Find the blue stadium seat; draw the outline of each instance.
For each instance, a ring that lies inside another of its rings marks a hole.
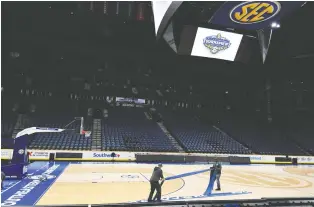
[[[103,122],[102,134],[103,138],[103,150],[118,150],[141,151],[177,151],[172,145],[169,139],[163,132],[159,127],[155,121],[149,120],[145,117],[143,109],[136,109],[114,108],[109,110],[109,117],[105,120]]]
[[[217,153],[240,154],[247,154],[251,153],[251,151],[230,137],[219,131],[208,124],[204,124],[191,116],[193,115],[170,112],[165,112],[161,115],[163,115],[166,125],[171,132],[184,146],[189,152],[208,153]]]

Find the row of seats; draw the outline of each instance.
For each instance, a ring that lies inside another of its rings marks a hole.
[[[49,133],[35,134],[33,137],[29,146],[29,148],[34,149],[61,150],[91,150],[91,146],[92,142],[91,138],[88,138],[83,135],[81,135],[77,133],[70,133],[66,132],[64,133]]]
[[[162,115],[164,120],[164,124],[182,147],[188,152],[226,153],[231,154],[248,154],[252,153],[265,154],[278,154],[301,155],[306,154],[301,148],[306,149],[308,153],[313,153],[313,147],[312,130],[313,122],[306,122],[299,125],[294,124],[289,131],[285,131],[278,126],[270,125],[254,121],[254,117],[239,117],[235,116],[222,118],[216,128],[206,123],[201,122],[191,114],[187,114],[162,111]],[[156,122],[147,118],[144,113],[144,109],[124,108],[109,109],[109,117],[102,120],[101,136],[102,140],[102,150],[106,150],[115,151],[119,150],[126,151],[153,151],[176,152],[177,150],[167,136],[161,129]],[[80,123],[76,122],[67,127],[71,129],[63,133],[46,133],[36,134],[31,141],[29,147],[33,149],[85,150],[92,150],[92,139],[79,134]],[[65,128],[64,127],[73,120],[74,114],[42,113],[33,113],[25,123],[25,128],[33,126]],[[2,148],[10,148],[13,146],[12,135],[13,127],[7,127],[6,122],[2,122]],[[9,123],[13,126],[16,121],[16,116],[10,115]],[[89,122],[85,122],[85,130],[91,130],[93,125]],[[295,139],[295,143],[290,141]]]
[[[69,125],[68,125],[76,116],[76,114],[69,112],[64,111],[60,112],[57,112],[47,110],[39,111],[28,116],[27,127],[37,126],[40,127],[63,128],[67,127],[67,130],[61,133],[40,133],[34,135],[28,148],[35,149],[60,150],[91,150],[92,143],[92,139],[79,134],[80,126],[80,122],[76,121]],[[84,130],[91,130],[91,123],[85,122]]]
[[[312,119],[305,119],[303,116],[301,121],[297,120],[296,119],[297,123],[295,123],[290,127],[289,128],[289,138],[302,148],[306,150],[309,153],[313,155],[314,155],[314,141],[313,136],[314,120]]]
[[[239,143],[219,130],[212,127],[208,124],[203,124],[196,118],[192,115],[175,113],[173,112],[163,112],[163,118],[165,124],[171,132],[186,149],[189,152],[202,152],[217,153],[240,154],[249,154],[252,152],[250,150]]]
[[[231,117],[227,117],[221,120],[218,126],[234,138],[245,144],[248,147],[253,150],[254,153],[263,154],[270,154],[277,155],[275,154],[294,155],[302,155],[305,153],[298,148],[295,144],[288,140],[286,134],[283,129],[278,126],[271,125],[257,120],[255,117],[238,117],[235,116]]]
[[[103,143],[103,150],[120,150],[143,151],[176,151],[176,150],[168,138],[165,134],[155,122],[146,118],[143,109],[113,109],[109,111],[109,117],[103,121],[102,131]]]

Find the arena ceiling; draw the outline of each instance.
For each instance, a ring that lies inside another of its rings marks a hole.
[[[72,64],[71,68],[96,67],[101,67],[107,60],[136,59],[144,65],[156,59],[164,58],[175,59],[175,54],[163,43],[156,44],[150,2],[144,2],[145,11],[144,20],[138,21],[135,13],[132,18],[114,15],[115,6],[111,7],[116,2],[110,2],[108,8],[108,15],[98,12],[89,12],[90,2],[2,2],[2,61],[4,65],[10,58],[10,52],[19,52],[19,61],[23,63],[24,68],[52,69],[66,61]],[[275,31],[270,49],[269,56],[272,62],[283,61],[293,58],[307,58],[312,56],[314,52],[314,29],[310,22],[314,17],[314,3],[308,2],[305,6],[281,22],[281,28]],[[197,11],[205,11],[205,8],[216,8],[222,2],[190,2],[194,10],[190,11],[191,15]],[[206,19],[213,11],[210,9],[193,18],[190,22]],[[128,2],[122,2],[121,11]]]
[[[153,94],[158,87],[167,92],[174,85],[178,88],[176,93],[169,93],[169,97],[181,96],[185,98],[191,84],[193,88],[193,97],[204,98],[216,93],[220,98],[227,89],[232,100],[238,100],[238,94],[246,91],[254,97],[264,97],[256,94],[264,94],[265,73],[260,75],[266,68],[262,66],[247,66],[216,60],[178,56],[163,42],[156,43],[151,7],[146,1],[144,19],[137,21],[136,12],[132,18],[116,17],[111,10],[107,16],[97,11],[93,13],[89,11],[89,2],[2,2],[2,49],[2,84],[5,92],[8,88],[20,93],[21,88],[34,87],[41,90],[47,85],[47,92],[59,87],[61,92],[78,88],[83,89],[85,81],[95,85],[103,80],[104,88],[99,89],[103,94],[108,84],[113,91],[120,90],[130,78],[137,85],[149,88],[148,94]],[[291,94],[291,91],[313,91],[312,71],[313,58],[309,58],[314,52],[314,32],[310,22],[314,17],[314,4],[310,1],[302,8],[281,22],[281,28],[275,31],[269,53],[269,59],[271,63],[286,62],[286,67],[278,66],[272,67],[272,71],[279,71],[273,79],[280,87],[274,95],[285,103],[289,103],[290,95],[285,98],[281,98],[286,94]],[[302,73],[302,69],[307,67],[303,62],[311,61],[308,67],[309,73]],[[196,22],[200,18],[206,19],[210,12],[191,20]],[[209,6],[199,4],[190,12],[194,12],[202,7]],[[295,64],[290,64],[289,60],[297,60]],[[82,81],[71,81],[77,78]],[[98,71],[105,68],[105,72]],[[309,92],[307,97],[312,97]],[[203,71],[197,70],[202,67]],[[303,61],[302,65],[298,61]],[[212,7],[217,6],[213,3]],[[109,62],[109,66],[105,64]]]
[[[271,51],[273,53],[269,54],[275,58],[276,58],[276,55],[280,55],[285,58],[303,58],[312,57],[314,54],[314,28],[312,24],[311,25],[311,20],[314,19],[314,2],[307,2],[305,5],[290,16],[284,19],[280,23],[282,27],[274,32],[274,33]]]

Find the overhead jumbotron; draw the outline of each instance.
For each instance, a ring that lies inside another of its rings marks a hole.
[[[157,40],[164,39],[174,52],[180,55],[196,56],[248,63],[252,61],[261,63],[265,63],[272,36],[272,30],[280,28],[280,21],[290,15],[307,3],[303,1],[296,2],[262,1],[232,2],[195,2],[173,1],[152,1],[155,28],[155,32]]]

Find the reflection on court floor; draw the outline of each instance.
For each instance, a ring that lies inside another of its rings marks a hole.
[[[155,165],[151,164],[119,163],[120,164],[106,163],[80,163],[74,162],[70,163],[64,162],[49,163],[45,162],[36,162],[31,164],[29,170],[32,175],[17,183],[12,184],[6,183],[8,186],[2,193],[2,205],[7,206],[21,205],[88,204],[111,203],[140,202],[146,202],[150,190],[149,179]],[[314,166],[286,166],[264,165],[224,165],[221,179],[222,191],[213,191],[211,195],[203,195],[209,183],[209,172],[197,173],[193,173],[201,170],[208,169],[209,165],[177,165],[165,164],[163,168],[165,177],[167,177],[189,173],[189,176],[179,177],[165,182],[162,188],[162,200],[190,200],[199,199],[203,200],[230,199],[255,199],[263,197],[314,197]],[[39,177],[44,174],[48,180],[42,182]]]

